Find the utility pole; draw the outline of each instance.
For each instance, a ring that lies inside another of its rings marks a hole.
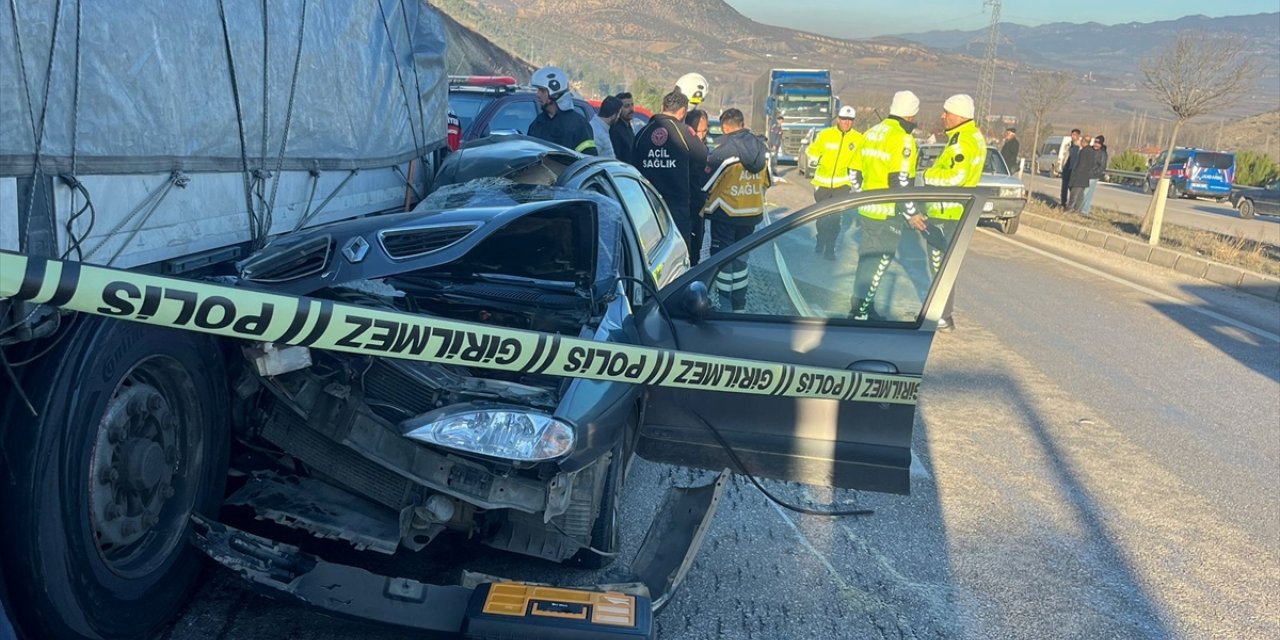
[[[980,129],[984,128],[987,116],[991,113],[991,107],[996,65],[997,47],[999,35],[999,24],[1001,12],[1001,0],[984,0],[984,8],[991,7],[991,20],[987,38],[985,56],[981,73],[977,111],[978,121]]]

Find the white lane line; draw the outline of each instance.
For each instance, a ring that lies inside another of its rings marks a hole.
[[[1005,237],[1001,234],[988,229],[981,229],[989,236],[1014,245],[1026,250],[1076,268],[1091,274],[1168,302],[1176,303],[1189,311],[1197,313],[1271,341],[1280,343],[1280,335],[1261,329],[1210,310],[1189,305],[1186,301],[1115,276],[1094,268],[1012,239]]]
[[[787,514],[775,503],[770,500],[769,504],[779,515],[782,519],[793,531],[803,546],[807,549],[823,564],[842,591],[852,591],[851,587],[830,561],[825,554],[818,550]]]

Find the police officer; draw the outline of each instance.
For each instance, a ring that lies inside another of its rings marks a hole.
[[[980,181],[985,162],[987,149],[984,136],[973,121],[975,108],[973,98],[966,94],[956,94],[944,101],[942,118],[946,129],[947,143],[933,166],[924,172],[925,185],[956,187],[976,187]],[[925,235],[928,248],[930,273],[936,276],[943,257],[958,227],[964,208],[960,203],[929,203],[926,208],[927,215],[918,213],[910,218],[910,225]],[[939,331],[953,331],[955,326],[952,314],[952,305],[956,294],[953,287],[938,325]]]
[[[811,182],[815,188],[815,201],[820,202],[849,195],[854,181],[852,173],[860,170],[861,162],[859,150],[863,142],[863,136],[853,128],[856,111],[852,105],[844,105],[839,111],[834,125],[820,132],[807,148],[807,155],[818,158],[818,164]],[[835,261],[835,246],[840,227],[840,218],[836,216],[825,216],[818,220],[816,227],[817,237],[815,253],[823,254],[826,259]]]
[[[563,70],[549,65],[535,71],[530,84],[537,90],[537,101],[542,110],[528,128],[528,135],[589,155],[594,155],[598,153],[591,126],[575,108],[570,90],[569,77]]]
[[[767,166],[767,149],[757,136],[745,127],[745,117],[739,109],[731,108],[721,113],[720,120],[724,133],[717,141],[715,149],[710,153],[707,168],[712,172],[707,189],[706,204],[702,212],[710,221],[712,238],[710,251],[713,255],[751,234],[762,219],[765,208],[765,190],[772,184]],[[716,287],[722,297],[728,297],[733,311],[745,310],[747,296],[748,265],[745,259],[731,261],[716,276]]]
[[[662,196],[682,236],[688,245],[692,246],[692,232],[696,211],[691,211],[691,188],[700,188],[701,184],[691,185],[691,171],[696,168],[701,174],[707,162],[707,148],[693,133],[683,120],[687,112],[688,99],[680,90],[675,89],[663,97],[662,112],[655,115],[636,136],[632,163]]]
[[[919,99],[910,91],[899,91],[894,95],[887,118],[865,132],[861,149],[861,191],[869,191],[912,186],[915,177],[918,152],[918,146],[912,134],[919,108]],[[900,213],[908,217],[916,213],[914,202],[898,204],[890,203],[862,206],[857,209],[862,233],[850,317],[855,319],[884,320],[873,304],[882,279],[898,249],[903,229]]]

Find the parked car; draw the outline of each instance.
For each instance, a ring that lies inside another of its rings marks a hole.
[[[1271,215],[1280,215],[1280,179],[1261,187],[1245,187],[1237,186],[1233,188],[1230,197],[1231,204],[1236,208],[1243,219],[1253,219],[1256,214]]]
[[[524,134],[539,112],[535,90],[530,87],[519,85],[513,76],[449,76],[448,106],[460,121],[462,144],[497,133]],[[596,113],[595,108],[587,101],[575,95],[574,102],[576,109],[589,121]]]
[[[1048,174],[1054,177],[1060,176],[1062,171],[1062,163],[1066,157],[1066,152],[1071,143],[1071,138],[1067,136],[1051,136],[1043,143],[1035,159],[1037,173]]]
[[[1020,215],[1025,207],[1028,197],[1026,186],[1012,175],[996,147],[990,145],[987,149],[985,167],[978,188],[986,192],[987,196],[981,214],[982,220],[993,220],[999,224],[1005,234],[1011,235],[1017,232],[1020,222]],[[944,148],[945,144],[924,144],[919,146],[917,184],[923,184],[923,171],[932,165]]]
[[[807,151],[809,145],[817,134],[823,129],[819,127],[815,127],[807,131],[801,140],[799,148],[799,155],[797,163],[797,169],[801,176],[812,177],[817,168],[819,158],[808,156]]]
[[[1229,199],[1234,182],[1235,164],[1235,154],[1230,152],[1217,152],[1200,149],[1176,148],[1169,162],[1169,175],[1171,180],[1168,194],[1170,198],[1193,197],[1207,197],[1222,201]],[[1166,152],[1162,152],[1152,162],[1144,187],[1145,193],[1152,193],[1160,178],[1160,173],[1164,165]]]

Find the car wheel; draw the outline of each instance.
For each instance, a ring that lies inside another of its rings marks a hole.
[[[615,555],[602,555],[599,551],[610,554],[616,553],[621,547],[618,522],[620,500],[626,462],[623,458],[624,447],[620,441],[611,455],[601,496],[600,507],[590,535],[590,549],[581,549],[564,564],[593,570],[601,569],[611,564],[615,559]]]
[[[1247,199],[1241,199],[1237,206],[1241,219],[1253,219],[1255,216],[1255,207],[1251,200]]]
[[[1020,225],[1020,215],[1009,218],[1005,218],[1001,220],[1001,224],[1002,230],[1005,235],[1015,235]]]
[[[31,637],[106,639],[150,636],[171,620],[190,594],[203,567],[203,556],[187,543],[192,512],[216,514],[225,484],[229,438],[228,395],[220,352],[211,338],[133,323],[80,315],[59,347],[27,367],[22,385],[40,415],[33,418],[23,402],[10,402],[4,418],[8,428],[3,444],[12,479],[0,488],[8,529],[0,546],[17,622]]]
[[[1176,184],[1171,182],[1168,189],[1168,199],[1179,199],[1183,197],[1183,193],[1177,188]]]
[[[1154,191],[1154,187],[1149,179],[1143,181],[1143,194],[1152,194]]]

